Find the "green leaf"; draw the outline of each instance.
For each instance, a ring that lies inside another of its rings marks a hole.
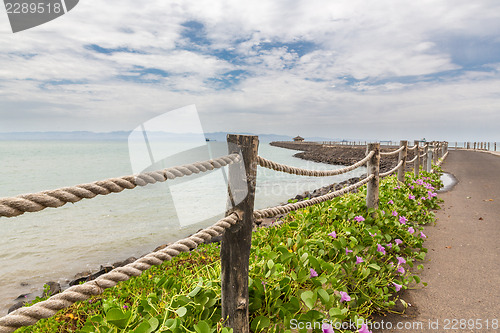
[[[182,317],[187,313],[187,309],[185,307],[181,307],[176,310],[174,311],[180,316],[178,317]]]
[[[323,303],[324,304],[326,305],[329,302],[330,298],[329,294],[323,289],[320,289],[317,291],[318,295]]]
[[[132,314],[130,311],[123,312],[121,309],[117,308],[111,308],[106,314],[106,321],[111,324],[114,325],[119,328],[124,329],[125,329]]]
[[[205,321],[201,321],[197,323],[199,324],[195,324],[194,327],[196,332],[199,333],[210,333],[210,328],[209,324]]]
[[[301,298],[309,309],[313,309],[317,299],[317,298],[316,294],[311,291],[306,291],[301,294]]]
[[[269,326],[270,324],[270,320],[268,317],[262,316],[258,316],[252,320],[251,327],[254,332],[259,332],[263,330]]]
[[[374,263],[367,266],[367,267],[375,270],[378,271],[381,269],[379,265],[378,267],[378,265]]]
[[[150,322],[144,321],[140,323],[133,332],[134,333],[149,333],[153,331],[149,323]]]

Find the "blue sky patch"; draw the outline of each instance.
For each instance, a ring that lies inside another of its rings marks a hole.
[[[85,46],[86,49],[94,51],[99,53],[106,54],[111,54],[117,52],[131,53],[138,54],[146,54],[146,52],[141,51],[128,48],[128,47],[107,48],[105,48],[95,44],[91,44]]]
[[[249,72],[242,70],[233,70],[224,73],[215,78],[211,78],[207,80],[209,84],[219,90],[231,88],[249,76]]]
[[[126,74],[118,76],[118,78],[127,81],[142,83],[155,83],[159,82],[163,78],[171,76],[169,73],[163,70],[156,68],[147,68],[140,66],[134,66],[134,68],[128,72],[131,74]]]
[[[211,44],[206,35],[205,28],[203,24],[197,21],[188,21],[182,24],[181,24],[184,28],[181,33],[181,37],[189,41],[190,46],[206,46]]]

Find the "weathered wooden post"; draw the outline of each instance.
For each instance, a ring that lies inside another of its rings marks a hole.
[[[490,142],[488,142],[487,145],[487,150],[490,151]]]
[[[228,177],[230,202],[235,203],[234,207],[228,209],[227,215],[235,211],[240,214],[241,221],[227,230],[222,237],[220,254],[221,260],[221,288],[222,318],[226,321],[224,326],[232,328],[236,332],[249,333],[249,317],[248,308],[249,304],[248,285],[249,260],[251,244],[255,190],[257,166],[258,136],[236,135],[229,134],[227,138],[229,154],[240,153],[243,158],[242,162],[229,165],[228,170]]]
[[[426,171],[429,172],[432,170],[433,151],[433,146],[430,146],[428,150],[427,149]]]
[[[414,169],[414,173],[415,177],[418,177],[419,175],[420,162],[420,158],[419,141],[417,140],[414,141],[414,146],[416,146],[416,148],[414,150],[415,158],[413,167]]]
[[[494,151],[497,151],[497,144],[498,143],[494,142]]]
[[[399,153],[398,163],[402,161],[403,162],[401,166],[399,168],[397,173],[397,177],[398,181],[403,182],[404,182],[405,176],[405,171],[407,155],[407,147],[408,141],[404,140],[400,140],[400,147],[404,147]]]
[[[422,164],[423,170],[428,171],[427,168],[427,162],[428,156],[429,144],[426,142],[424,145],[424,152],[422,160]]]
[[[374,154],[371,159],[368,160],[367,165],[367,176],[374,175],[373,179],[370,180],[367,184],[367,189],[366,202],[367,208],[373,208],[377,209],[379,202],[379,176],[380,154],[380,143],[368,143],[366,153],[367,155],[370,151],[374,151]]]

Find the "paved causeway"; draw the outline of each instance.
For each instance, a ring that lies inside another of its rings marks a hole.
[[[437,219],[435,225],[426,227],[425,232],[429,239],[424,243],[429,251],[424,264],[424,271],[421,275],[423,281],[428,283],[427,287],[405,292],[401,297],[411,304],[405,315],[395,315],[384,318],[392,323],[393,329],[373,330],[377,332],[500,332],[500,156],[482,152],[450,150],[447,158],[442,165],[443,171],[454,175],[459,182],[449,191],[438,195],[444,202],[436,213]],[[401,329],[395,329],[399,321]]]

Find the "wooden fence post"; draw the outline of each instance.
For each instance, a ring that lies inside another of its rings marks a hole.
[[[413,167],[414,169],[414,173],[415,177],[417,177],[419,176],[420,158],[419,141],[417,140],[414,141],[414,146],[416,146],[416,147],[414,151],[415,153],[414,157],[415,159]]]
[[[403,162],[399,169],[398,168],[397,177],[398,181],[403,182],[404,182],[405,176],[405,171],[407,155],[407,147],[408,141],[404,140],[400,140],[400,147],[405,147],[399,153],[398,164],[400,161],[404,161]]]
[[[236,135],[227,135],[229,153],[241,153],[244,162],[230,164],[228,168],[229,193],[230,201],[235,203],[234,207],[228,209],[228,214],[235,211],[241,214],[242,221],[226,230],[222,237],[220,254],[221,260],[221,290],[222,318],[226,321],[224,325],[231,328],[236,332],[249,333],[249,318],[248,308],[249,304],[248,285],[249,260],[251,244],[255,190],[257,166],[258,136]],[[235,197],[243,200],[240,202],[233,202]]]
[[[429,172],[432,170],[433,150],[433,146],[430,146],[428,150],[427,151],[426,167],[426,171]]]
[[[424,155],[422,159],[422,166],[424,171],[427,171],[427,164],[428,152],[429,144],[426,142],[424,145]]]
[[[366,202],[367,208],[372,208],[377,209],[379,202],[379,176],[380,154],[380,143],[368,143],[366,152],[367,154],[371,151],[375,152],[371,159],[367,163],[367,176],[374,175],[373,179],[367,183],[367,189]]]
[[[498,143],[494,142],[494,151],[497,151],[497,144]]]

